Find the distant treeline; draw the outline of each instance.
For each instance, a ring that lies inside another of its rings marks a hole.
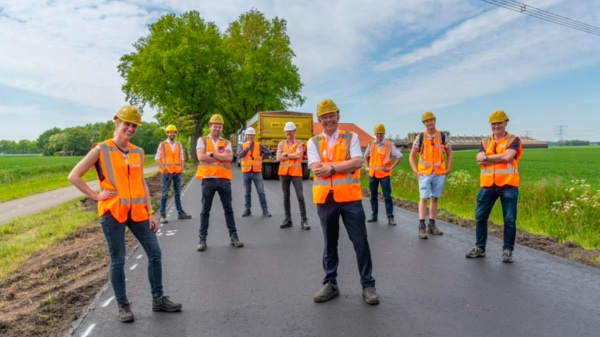
[[[81,156],[86,154],[91,148],[93,144],[107,139],[112,138],[114,130],[114,121],[109,121],[105,123],[88,124],[84,126],[71,127],[62,129],[56,127],[42,133],[35,141],[25,140],[16,141],[4,140],[0,140],[0,154],[42,154],[45,156]],[[143,123],[139,128],[136,134],[132,139],[132,143],[143,148],[149,154],[155,153],[160,142],[166,139],[164,131],[158,124],[154,122]]]

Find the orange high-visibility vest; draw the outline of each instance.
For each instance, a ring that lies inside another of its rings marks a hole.
[[[197,169],[196,176],[200,181],[205,177],[214,177],[231,180],[232,179],[231,164],[230,162],[225,162],[219,161],[212,163],[207,163],[200,161]],[[217,148],[222,149],[222,151],[216,151],[215,147],[212,141],[208,141],[208,137],[202,137],[205,147],[207,153],[210,152],[225,152],[225,151],[229,145],[229,141],[222,138],[218,139]]]
[[[313,200],[315,204],[324,204],[330,191],[333,191],[335,202],[346,202],[362,200],[362,192],[360,182],[360,169],[358,169],[352,173],[337,173],[326,178],[314,177],[313,186]],[[332,148],[332,161],[329,160],[327,139],[324,133],[314,137],[310,140],[315,144],[317,152],[320,153],[321,163],[333,163],[339,161],[350,160],[350,144],[354,133],[344,130],[340,130],[338,138]]]
[[[114,197],[107,199],[98,202],[98,209],[99,217],[108,212],[120,223],[125,223],[128,219],[129,214],[131,213],[131,219],[136,222],[144,221],[148,219],[144,186],[144,179],[142,168],[144,157],[144,153],[143,149],[131,144],[126,159],[121,151],[112,140],[107,140],[98,144],[100,152],[100,159],[96,166],[96,171],[98,176],[99,184],[102,190],[116,190],[118,194]]]
[[[480,186],[485,187],[497,186],[501,187],[506,185],[518,187],[520,183],[520,179],[518,169],[518,162],[521,157],[523,144],[521,142],[515,158],[511,163],[503,162],[490,165],[481,165]],[[485,150],[486,155],[490,156],[496,154],[505,153],[508,147],[518,138],[521,139],[518,136],[507,133],[499,142],[496,142],[493,135],[482,139],[482,145]]]
[[[392,151],[394,145],[387,139],[381,148],[373,140],[370,145],[369,172],[369,176],[379,179],[391,176],[391,171],[383,171],[383,169],[387,167],[391,167],[392,164],[390,159]]]
[[[279,176],[283,176],[287,175],[301,177],[302,175],[302,157],[296,159],[289,159],[286,161],[281,161],[279,165],[278,174]],[[291,149],[286,139],[285,141],[280,142],[279,146],[281,146],[283,150],[283,153],[290,153],[295,154],[299,146],[302,146],[302,141],[297,141],[291,145]]]
[[[159,160],[160,164],[165,168],[159,171],[164,174],[166,169],[166,173],[173,174],[178,174],[182,172],[181,152],[182,146],[180,142],[176,142],[173,150],[168,141],[164,141],[160,143],[161,151],[161,156]]]
[[[241,168],[242,172],[246,173],[251,171],[254,172],[262,172],[262,157],[260,153],[260,145],[255,141],[253,151],[248,151],[244,157],[240,158]],[[244,142],[242,146],[244,150],[249,147],[249,142]]]
[[[440,131],[436,129],[436,132],[432,139],[425,131],[422,138],[423,142],[421,148],[417,170],[419,174],[429,175],[434,171],[438,176],[444,173],[446,169],[446,164],[444,156],[445,150],[445,144],[442,144],[442,139]],[[433,139],[433,142],[430,140]]]

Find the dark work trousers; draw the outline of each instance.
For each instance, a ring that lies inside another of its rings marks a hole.
[[[305,202],[303,194],[303,190],[302,177],[293,176],[287,175],[278,176],[281,182],[284,202],[285,219],[291,221],[290,189],[290,185],[293,184],[297,199],[298,200],[301,217],[301,220],[307,220],[306,209]]]
[[[218,191],[224,211],[226,223],[230,235],[237,232],[234,218],[234,214],[232,206],[232,202],[231,181],[227,179],[215,178],[204,178],[201,183],[202,189],[202,209],[200,215],[200,240],[205,239],[207,235],[209,224],[210,211],[211,211],[213,199],[216,193]]]
[[[332,192],[327,197],[324,204],[317,204],[317,212],[323,229],[324,241],[323,266],[326,275],[322,284],[328,283],[337,284],[337,269],[339,260],[338,255],[339,223],[340,214],[349,237],[353,244],[356,255],[357,262],[363,288],[371,287],[375,287],[375,280],[372,276],[372,263],[365,222],[366,218],[361,200],[356,201],[339,203],[334,201]]]

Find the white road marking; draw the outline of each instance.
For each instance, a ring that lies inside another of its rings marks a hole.
[[[135,264],[129,268],[131,269],[129,270],[134,270],[138,265],[139,264]]]
[[[91,325],[84,331],[84,333],[80,336],[83,337],[87,337],[92,331],[95,327],[96,324],[95,323]]]
[[[144,256],[141,254],[137,256],[137,259],[140,259]]]
[[[101,307],[106,307],[111,303],[114,298],[115,300],[115,297],[113,296],[107,300]]]

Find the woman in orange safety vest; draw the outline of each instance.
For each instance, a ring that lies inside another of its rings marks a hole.
[[[135,135],[141,122],[141,116],[137,108],[132,106],[124,106],[114,116],[115,130],[114,137],[98,144],[73,168],[68,177],[70,182],[90,199],[97,201],[100,220],[110,255],[110,278],[119,310],[119,319],[124,322],[132,322],[134,318],[127,295],[124,268],[126,251],[125,240],[125,227],[129,228],[140,243],[148,258],[148,276],[153,300],[152,307],[154,311],[177,312],[183,305],[171,301],[163,293],[161,251],[156,235],[158,224],[153,215],[152,205],[148,188],[143,174],[144,158],[144,150],[130,143],[130,139]],[[83,179],[83,175],[89,171],[93,166],[96,170],[101,191],[97,194]]]

